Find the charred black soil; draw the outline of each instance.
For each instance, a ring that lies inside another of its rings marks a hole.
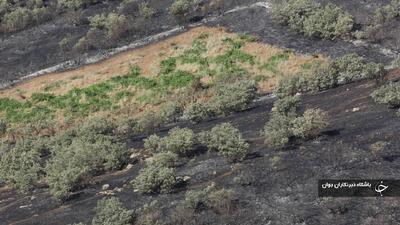
[[[165,220],[179,200],[183,200],[185,190],[203,188],[211,182],[215,182],[218,187],[232,188],[235,192],[235,208],[226,216],[218,215],[211,211],[203,211],[192,224],[360,224],[400,224],[399,203],[398,198],[317,198],[317,180],[324,178],[397,178],[400,161],[398,151],[400,144],[398,137],[400,122],[393,111],[384,106],[375,104],[369,95],[375,88],[375,82],[362,82],[343,86],[321,93],[302,96],[302,108],[311,108],[318,107],[329,112],[331,125],[317,139],[293,144],[289,149],[278,151],[269,148],[260,137],[260,132],[268,119],[273,99],[260,101],[247,111],[223,118],[215,119],[195,125],[182,123],[173,125],[188,126],[197,132],[210,129],[215,125],[224,122],[230,122],[241,130],[244,136],[251,146],[252,153],[244,162],[235,164],[211,152],[199,154],[192,159],[181,159],[181,164],[177,169],[179,174],[192,177],[186,187],[181,188],[170,194],[144,195],[137,193],[127,186],[128,182],[136,176],[142,163],[135,164],[133,168],[97,177],[94,181],[71,199],[63,203],[53,200],[45,188],[39,189],[28,195],[17,194],[13,191],[3,189],[0,193],[0,224],[67,224],[75,222],[90,222],[94,214],[93,210],[98,200],[105,196],[99,193],[103,184],[110,184],[111,188],[123,188],[121,192],[114,192],[127,208],[137,209],[155,199],[162,204],[160,209]],[[133,147],[141,147],[143,137],[138,137],[126,141]],[[384,147],[378,150],[372,147],[374,143],[385,143]],[[169,129],[166,127],[157,133],[164,134]]]

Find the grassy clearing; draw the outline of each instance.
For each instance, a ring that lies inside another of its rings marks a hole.
[[[258,87],[261,92],[270,90],[274,85],[276,78],[284,74],[294,74],[303,70],[302,65],[323,61],[323,59],[306,56],[297,55],[290,52],[253,42],[255,39],[247,35],[236,35],[212,28],[198,28],[171,40],[167,40],[165,44],[158,44],[158,48],[152,50],[152,58],[146,58],[145,54],[149,51],[140,49],[131,53],[129,59],[144,58],[147,62],[134,60],[132,65],[118,56],[114,59],[110,59],[114,64],[119,65],[118,69],[109,66],[109,62],[105,61],[96,66],[98,75],[91,77],[85,74],[93,69],[93,65],[74,71],[60,73],[62,80],[55,76],[51,76],[51,82],[46,82],[46,77],[40,77],[19,86],[18,90],[27,90],[23,92],[12,89],[4,91],[0,94],[0,117],[8,123],[11,131],[17,130],[21,128],[25,129],[25,124],[40,123],[45,120],[60,128],[68,127],[88,117],[105,116],[113,118],[132,117],[148,109],[161,107],[167,101],[180,101],[184,106],[195,98],[207,99],[213,95],[213,88],[239,78],[253,79],[258,81]],[[190,39],[190,43],[186,40],[178,45],[175,43],[183,38]],[[39,88],[28,88],[39,82]],[[125,75],[114,75],[121,71]],[[183,94],[194,90],[193,94]],[[202,91],[200,86],[207,89]],[[124,67],[129,67],[128,72]]]

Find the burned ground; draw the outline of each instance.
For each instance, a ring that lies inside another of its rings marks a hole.
[[[175,207],[178,201],[183,199],[185,190],[203,188],[212,181],[219,187],[231,188],[236,192],[235,209],[227,216],[220,216],[208,211],[203,212],[193,224],[361,224],[396,224],[400,223],[399,202],[396,198],[317,198],[317,180],[323,178],[396,178],[400,163],[397,151],[400,145],[400,141],[397,137],[400,123],[394,112],[384,106],[375,104],[369,95],[375,88],[375,82],[363,82],[343,86],[321,93],[302,96],[302,109],[318,107],[327,111],[330,116],[330,125],[318,139],[293,144],[289,149],[278,151],[267,146],[259,134],[268,118],[273,99],[268,98],[258,102],[249,110],[223,118],[215,119],[195,125],[182,123],[163,128],[158,133],[162,135],[172,126],[188,126],[197,132],[210,129],[215,125],[224,122],[230,122],[241,130],[245,138],[251,145],[252,152],[244,162],[235,164],[229,162],[213,153],[202,153],[191,159],[182,159],[178,170],[178,174],[192,177],[189,184],[171,194],[151,195],[138,194],[125,185],[136,176],[142,163],[135,164],[133,168],[97,177],[90,185],[63,204],[52,199],[44,187],[28,195],[17,194],[13,191],[4,189],[0,192],[0,224],[67,224],[75,222],[90,222],[96,202],[104,196],[99,193],[103,184],[110,184],[111,188],[122,187],[123,191],[114,193],[129,209],[137,209],[144,204],[154,200],[161,202],[162,220],[167,220],[170,210]],[[133,147],[140,148],[143,137],[137,137],[126,141]],[[385,143],[382,148],[374,148],[374,143]]]

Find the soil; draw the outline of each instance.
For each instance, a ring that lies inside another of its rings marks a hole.
[[[318,225],[323,224],[400,224],[399,203],[398,198],[317,198],[317,180],[324,178],[383,178],[388,179],[397,177],[400,166],[400,158],[398,152],[400,145],[398,134],[400,122],[394,111],[383,106],[375,104],[369,95],[375,88],[375,82],[362,82],[343,86],[321,93],[302,96],[302,108],[320,108],[329,112],[330,126],[315,140],[297,142],[288,149],[279,151],[270,148],[258,134],[269,117],[269,113],[274,99],[269,98],[259,101],[249,110],[223,118],[218,118],[195,125],[183,123],[173,124],[160,130],[158,134],[163,135],[173,126],[190,127],[197,132],[210,129],[215,125],[224,122],[230,122],[240,129],[246,139],[250,144],[252,152],[245,162],[234,164],[212,152],[199,154],[192,159],[182,159],[182,165],[178,167],[178,174],[192,177],[187,186],[171,194],[147,195],[138,194],[125,185],[137,175],[142,163],[137,163],[130,169],[104,175],[97,178],[73,198],[63,203],[53,200],[45,188],[37,189],[34,193],[27,195],[18,194],[11,190],[4,188],[0,190],[0,224],[67,224],[75,222],[90,223],[97,200],[106,197],[100,193],[103,184],[109,184],[111,188],[122,187],[123,191],[114,193],[129,209],[137,209],[145,203],[156,200],[162,203],[160,209],[165,217],[179,200],[183,199],[185,190],[203,188],[211,182],[215,182],[218,187],[232,188],[235,192],[236,208],[227,216],[219,216],[210,211],[202,212],[199,220],[191,224],[279,224],[283,225],[304,224]],[[126,141],[133,147],[140,148],[143,137],[136,137]],[[376,142],[385,142],[384,148],[377,150],[372,147]],[[247,182],[237,182],[237,176]]]

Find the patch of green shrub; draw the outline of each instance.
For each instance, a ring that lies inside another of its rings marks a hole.
[[[6,151],[1,154],[0,163],[0,177],[5,180],[18,190],[22,192],[26,192],[30,190],[39,180],[44,175],[43,170],[41,157],[48,152],[47,139],[45,138],[33,139],[35,138],[26,138],[18,141],[14,146],[10,146],[6,147]]]
[[[156,12],[156,10],[150,6],[148,2],[142,2],[139,6],[139,12],[140,16],[146,19],[148,19],[152,17],[153,17],[153,16]]]
[[[282,98],[275,101],[274,104],[272,111],[278,113],[282,115],[296,115],[299,108],[300,101],[300,97],[298,96],[289,96]]]
[[[200,3],[203,1],[201,0],[175,0],[173,4],[171,5],[169,9],[171,14],[174,15],[184,15],[188,13],[195,7]]]
[[[367,62],[364,58],[354,54],[350,54],[335,59],[327,64],[319,65],[301,73],[290,76],[284,76],[279,79],[274,91],[274,93],[279,99],[288,96],[292,96],[298,93],[302,93],[314,91],[320,91],[335,87],[341,84],[349,83],[361,79],[373,79],[377,80],[381,79],[386,72],[382,64]]]
[[[273,4],[272,11],[274,17],[280,22],[287,25],[293,29],[308,36],[313,36],[328,39],[334,39],[349,34],[353,27],[354,22],[352,16],[337,6],[329,3],[327,5],[323,6],[314,0],[288,0]]]
[[[123,15],[119,15],[115,13],[108,13],[110,14],[105,15],[107,14],[96,15],[94,16],[89,18],[90,24],[91,29],[95,29],[104,30],[106,33],[106,39],[109,40],[115,40],[119,39],[124,32],[128,29],[127,22],[127,18]]]
[[[235,112],[245,110],[251,102],[255,99],[257,90],[256,82],[252,80],[244,80],[240,81],[237,81],[231,84],[224,85],[220,87],[216,87],[216,91],[210,100],[209,103],[215,113],[219,114],[226,115],[232,112]]]
[[[96,213],[92,221],[92,225],[127,225],[132,224],[134,217],[134,211],[126,209],[120,201],[115,197],[111,197],[111,198],[99,200],[95,209]]]
[[[217,189],[214,184],[200,190],[194,190],[186,192],[185,199],[182,206],[188,208],[194,211],[198,211],[206,209],[211,209],[217,212],[222,214],[230,211],[232,207],[232,203],[233,199],[234,191],[229,189]]]
[[[270,120],[265,124],[264,130],[265,142],[274,147],[280,149],[280,148],[284,148],[289,142],[289,138],[292,137],[292,121],[294,120],[295,116],[289,115],[285,115],[277,113],[272,113]]]
[[[195,135],[193,131],[191,129],[187,128],[173,128],[168,132],[168,136],[163,138],[164,145],[165,151],[169,151],[177,154],[182,156],[191,154],[192,153],[194,149],[195,139]]]
[[[383,104],[387,104],[389,107],[394,108],[400,107],[400,83],[389,83],[389,84],[381,86],[381,87],[374,91],[371,95],[374,100],[379,103]]]
[[[312,138],[319,134],[319,133],[329,125],[328,120],[327,113],[319,109],[307,109],[302,116],[299,116],[295,113],[284,114],[277,112],[272,112],[270,120],[265,124],[264,130],[265,142],[274,147],[278,149],[286,147],[289,143],[291,137],[306,138]]]
[[[13,11],[9,13],[5,14],[1,21],[3,29],[7,32],[12,32],[21,30],[25,28],[32,23],[32,18],[31,11],[28,9],[20,7],[18,7]]]
[[[320,132],[320,131],[324,129],[329,125],[328,120],[327,113],[319,109],[309,109],[304,112],[303,116],[297,118],[293,120],[293,124],[292,131],[294,136],[299,137],[306,139],[311,138],[317,136]]]
[[[212,115],[212,112],[210,108],[207,104],[199,102],[193,102],[195,103],[191,103],[185,110],[184,113],[184,117],[189,120],[193,122],[198,123],[208,118]]]
[[[47,162],[46,168],[47,178],[52,195],[60,199],[67,197],[70,192],[76,190],[81,185],[86,183],[91,176],[106,171],[120,168],[126,162],[128,150],[124,144],[120,142],[112,135],[113,129],[112,125],[103,120],[94,120],[88,122],[78,129],[71,130],[59,135],[54,138],[52,153],[53,157]]]
[[[175,167],[176,164],[178,160],[178,155],[172,152],[162,152],[154,155],[152,159],[149,163],[150,166],[163,167],[171,167],[169,168]]]
[[[166,193],[172,190],[177,183],[177,179],[175,169],[170,167],[160,166],[148,165],[144,169],[140,170],[139,175],[131,182],[134,188],[143,193]]]
[[[148,137],[145,141],[144,145],[145,149],[151,152],[167,152],[169,151],[177,154],[182,156],[191,154],[194,149],[195,139],[195,135],[191,129],[185,128],[172,128],[168,133],[166,137],[161,138],[156,135],[152,135]]]
[[[249,152],[249,144],[243,139],[242,135],[239,130],[229,123],[223,123],[218,125],[211,129],[211,131],[207,132],[205,137],[202,138],[203,143],[211,150],[216,150],[220,154],[225,157],[233,161],[240,161],[244,159]]]

